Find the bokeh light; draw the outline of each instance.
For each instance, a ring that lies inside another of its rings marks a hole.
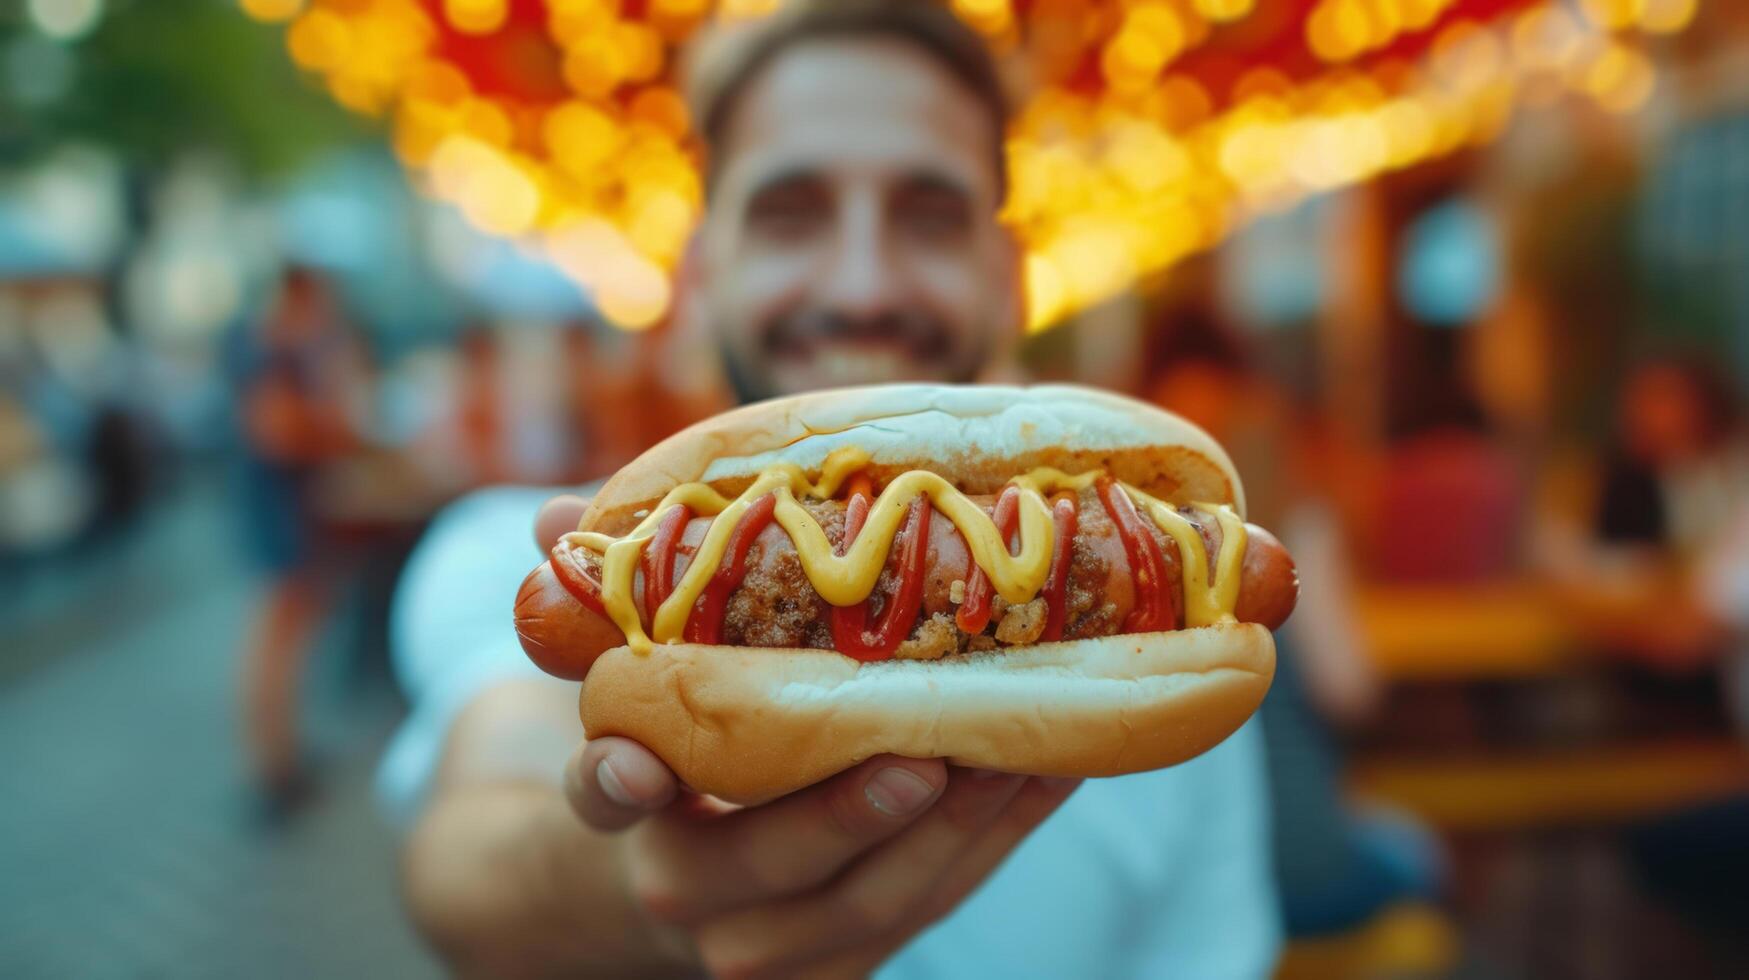
[[[28,0],[27,10],[32,24],[45,35],[58,40],[67,41],[75,40],[88,34],[97,24],[103,15],[103,0]]]
[[[1024,60],[1029,87],[1008,139],[1012,189],[1003,214],[1026,246],[1029,326],[1041,330],[1190,254],[1210,247],[1254,217],[1287,209],[1297,201],[1494,138],[1510,124],[1516,105],[1573,93],[1615,114],[1636,111],[1656,88],[1655,70],[1630,33],[1672,33],[1693,21],[1697,0],[1578,0],[1573,4],[1455,0],[1318,0],[1285,19],[1282,8],[1249,0],[951,0],[951,10],[993,42],[1000,56]],[[711,16],[741,19],[771,15],[779,0],[546,0],[240,0],[244,11],[262,20],[287,20],[291,56],[351,109],[388,118],[396,151],[427,192],[456,206],[469,223],[490,234],[529,238],[592,295],[612,323],[646,328],[667,314],[671,275],[703,203],[697,148],[676,75],[681,47]]]
[[[277,22],[289,20],[302,12],[305,5],[304,0],[239,0],[240,5],[245,12],[255,19],[270,22]]]
[[[1691,23],[1698,10],[1700,0],[1646,0],[1640,15],[1639,26],[1652,33],[1673,33],[1683,30]]]
[[[1639,18],[1647,6],[1647,0],[1578,0],[1578,4],[1585,17],[1598,27],[1612,30],[1630,28]]]
[[[508,0],[444,0],[443,9],[446,20],[459,31],[469,34],[488,34],[499,30],[504,24],[509,14]]]

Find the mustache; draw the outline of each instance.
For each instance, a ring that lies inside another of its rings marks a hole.
[[[910,356],[920,359],[943,357],[953,349],[953,332],[940,318],[918,311],[892,311],[869,316],[854,316],[828,310],[804,310],[777,317],[768,322],[760,339],[764,355],[775,357],[807,351],[816,344],[841,341],[890,344],[903,347]]]

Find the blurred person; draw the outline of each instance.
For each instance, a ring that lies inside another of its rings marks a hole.
[[[68,547],[92,527],[101,500],[86,457],[92,436],[97,377],[92,358],[81,356],[82,340],[108,335],[91,327],[92,287],[84,278],[47,277],[0,284],[0,393],[8,402],[9,458],[0,474],[0,545],[27,557],[46,556]]]
[[[1739,425],[1735,393],[1722,375],[1697,361],[1652,361],[1636,369],[1623,390],[1619,417],[1620,444],[1607,467],[1597,518],[1598,540],[1628,560],[1643,562],[1653,575],[1678,579],[1684,596],[1675,609],[1693,623],[1682,632],[1696,657],[1722,652],[1726,697],[1740,728],[1749,733],[1749,643],[1749,525],[1749,439]]]
[[[1470,384],[1456,373],[1456,336],[1446,331],[1430,336],[1435,343],[1436,378],[1422,385],[1405,427],[1388,452],[1375,505],[1376,526],[1391,531],[1377,536],[1370,551],[1370,572],[1387,583],[1468,583],[1502,578],[1516,571],[1525,485],[1512,454],[1506,449]]]
[[[1702,603],[1697,570],[1728,530],[1742,501],[1749,498],[1749,453],[1736,426],[1734,396],[1727,382],[1698,359],[1651,359],[1634,366],[1623,383],[1616,406],[1615,437],[1598,470],[1589,527],[1576,527],[1554,514],[1540,544],[1542,562],[1563,585],[1582,625],[1603,647],[1670,670],[1686,672],[1708,663],[1723,647],[1727,628]]]
[[[1671,608],[1695,622],[1691,630],[1697,642],[1709,641],[1720,655],[1721,692],[1739,739],[1749,744],[1749,437],[1736,425],[1733,394],[1720,376],[1689,364],[1666,362],[1644,365],[1629,381],[1622,403],[1623,448],[1651,470],[1631,481],[1622,475],[1613,495],[1605,493],[1602,521],[1606,539],[1643,543],[1670,542],[1691,560],[1693,572],[1684,602]],[[1749,918],[1749,894],[1741,886],[1749,874],[1749,794],[1739,793],[1641,823],[1629,830],[1627,841],[1633,869],[1649,890],[1703,930],[1720,962],[1743,962],[1749,955],[1741,925]]]
[[[1749,488],[1749,456],[1735,436],[1735,401],[1727,383],[1716,372],[1696,362],[1658,360],[1635,367],[1624,386],[1619,405],[1617,445],[1606,466],[1595,528],[1601,541],[1625,546],[1668,545],[1684,555],[1696,555],[1705,549],[1728,521]]]
[[[1396,902],[1437,897],[1444,874],[1443,850],[1428,830],[1406,815],[1345,799],[1345,737],[1365,724],[1376,712],[1383,694],[1355,618],[1352,592],[1354,571],[1329,484],[1342,456],[1313,407],[1297,405],[1294,396],[1258,367],[1252,346],[1213,304],[1210,291],[1160,324],[1154,357],[1162,366],[1149,390],[1154,401],[1207,429],[1229,452],[1246,484],[1248,519],[1279,528],[1300,572],[1301,594],[1294,614],[1277,634],[1277,673],[1261,710],[1271,791],[1274,865],[1283,923],[1289,938],[1321,936],[1357,928]]]
[[[1615,399],[1614,434],[1590,482],[1589,505],[1578,508],[1578,519],[1558,511],[1546,515],[1538,544],[1539,560],[1563,589],[1563,597],[1581,632],[1598,648],[1659,671],[1640,683],[1707,682],[1706,671],[1716,666],[1722,675],[1719,690],[1742,735],[1749,727],[1749,497],[1749,447],[1737,422],[1735,392],[1710,363],[1695,357],[1657,357],[1631,365]],[[1749,798],[1739,795],[1680,808],[1630,825],[1624,833],[1629,866],[1649,892],[1703,932],[1721,962],[1739,962],[1745,954],[1740,929],[1747,908],[1739,882],[1749,870]]]
[[[87,466],[92,475],[96,500],[96,514],[90,533],[106,539],[134,528],[163,472],[170,449],[168,441],[153,416],[136,403],[139,399],[111,394],[96,408],[86,449]]]
[[[242,676],[245,732],[256,784],[270,813],[288,809],[301,799],[308,785],[300,757],[297,720],[302,668],[330,605],[340,548],[321,520],[314,495],[323,470],[353,453],[361,445],[356,413],[366,385],[361,350],[327,281],[315,270],[295,266],[286,271],[265,314],[236,353],[242,438],[241,468],[248,544],[269,580],[245,652]]]
[[[726,813],[688,796],[654,754],[622,738],[583,742],[575,686],[540,676],[522,654],[507,621],[517,587],[538,553],[511,545],[534,523],[543,549],[578,522],[582,501],[560,498],[537,513],[545,491],[504,489],[466,499],[441,518],[412,561],[397,603],[395,656],[415,711],[388,753],[379,779],[388,801],[418,820],[405,852],[406,896],[417,924],[460,972],[479,974],[766,974],[986,975],[1259,977],[1272,969],[1279,939],[1269,881],[1262,774],[1255,726],[1177,769],[1085,784],[970,772],[932,761],[880,757],[773,804]],[[971,381],[1013,342],[1019,326],[1017,248],[995,219],[1003,194],[1004,101],[990,56],[976,35],[934,3],[841,0],[796,5],[727,39],[695,63],[695,117],[710,151],[709,204],[679,286],[679,315],[702,323],[744,401],[828,384],[903,379]]]

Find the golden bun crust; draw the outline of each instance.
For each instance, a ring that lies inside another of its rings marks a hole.
[[[1274,646],[1270,631],[1257,624],[1231,624],[1162,633],[1122,635],[1012,649],[975,657],[860,664],[833,651],[664,645],[644,658],[621,646],[596,661],[582,689],[581,714],[588,737],[625,736],[650,747],[691,788],[735,803],[756,804],[807,786],[877,754],[946,759],[956,764],[1037,775],[1088,777],[1120,775],[1174,765],[1209,750],[1237,729],[1258,707],[1274,674]]]
[[[995,493],[1014,475],[1038,466],[1054,466],[1072,473],[1098,468],[1172,503],[1230,503],[1243,516],[1244,492],[1229,457],[1211,437],[1185,419],[1137,400],[1099,390],[1067,385],[1022,387],[907,384],[839,389],[757,403],[702,421],[651,448],[604,484],[581,521],[580,529],[619,535],[637,525],[639,511],[653,506],[676,485],[702,481],[727,494],[740,493],[766,466],[789,462],[815,474],[830,452],[844,446],[858,446],[872,455],[871,475],[880,482],[909,469],[924,468],[956,482],[967,494]]]

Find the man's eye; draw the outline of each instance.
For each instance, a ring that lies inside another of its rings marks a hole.
[[[971,210],[968,202],[960,195],[943,191],[922,191],[904,194],[897,203],[898,216],[902,226],[913,233],[931,239],[949,238],[965,233],[971,227]]]
[[[748,211],[748,222],[753,231],[777,237],[798,237],[812,231],[826,219],[829,206],[823,195],[808,186],[770,190],[759,194],[751,202]]]

